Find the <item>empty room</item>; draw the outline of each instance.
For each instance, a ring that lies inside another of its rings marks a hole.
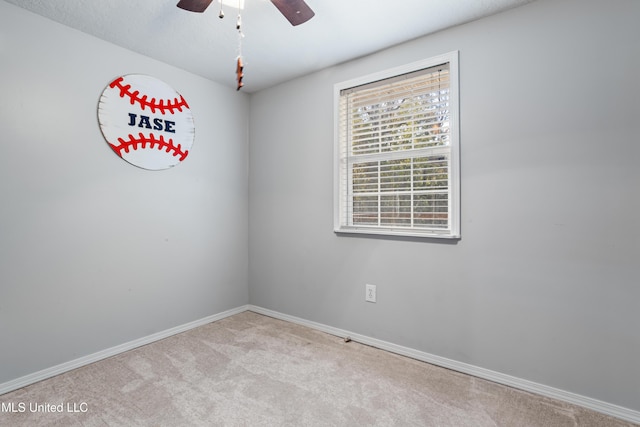
[[[107,0],[1,0],[0,5],[0,389],[0,426],[317,426],[640,426],[640,0],[351,0]]]

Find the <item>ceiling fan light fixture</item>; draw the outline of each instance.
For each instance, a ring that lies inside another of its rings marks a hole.
[[[231,7],[235,9],[237,9],[244,10],[245,6],[245,0],[220,0],[221,5],[223,5],[227,7]]]

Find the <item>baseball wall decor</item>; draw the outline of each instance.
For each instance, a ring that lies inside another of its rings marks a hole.
[[[103,136],[115,153],[128,162],[143,169],[158,170],[170,168],[183,161],[188,155],[193,143],[195,134],[193,118],[190,108],[184,98],[171,87],[162,81],[150,76],[137,74],[130,74],[115,78],[103,91],[98,106],[98,119]]]

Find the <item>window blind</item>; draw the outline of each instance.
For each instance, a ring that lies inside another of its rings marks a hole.
[[[451,187],[452,183],[451,158],[451,86],[450,65],[449,62],[343,89],[339,93],[337,117],[339,192],[339,228],[345,231],[356,229],[406,230],[430,234],[451,233],[452,218]]]

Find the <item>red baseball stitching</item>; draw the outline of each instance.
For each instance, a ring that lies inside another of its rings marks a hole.
[[[183,161],[187,156],[189,152],[188,150],[182,151],[181,143],[175,146],[172,139],[165,141],[162,135],[157,140],[152,132],[147,139],[143,133],[139,133],[139,139],[130,134],[128,136],[130,140],[126,141],[122,138],[118,138],[119,146],[109,143],[113,150],[122,158],[122,149],[125,153],[129,153],[129,149],[138,150],[138,144],[141,144],[141,148],[145,150],[147,142],[151,144],[149,148],[153,149],[156,144],[158,150],[166,149],[164,150],[168,153],[172,152],[173,157],[180,156],[180,161]]]
[[[132,106],[137,101],[140,105],[143,112],[148,106],[153,114],[157,108],[164,116],[166,109],[173,115],[175,109],[181,112],[183,107],[189,108],[189,107],[185,99],[180,95],[180,99],[174,97],[173,101],[167,99],[167,104],[165,105],[165,100],[161,100],[157,101],[154,97],[149,102],[146,95],[139,97],[139,91],[130,92],[131,86],[130,84],[123,85],[124,77],[121,76],[108,85],[112,88],[118,88],[120,93],[120,97],[124,98],[125,96],[129,97]]]

